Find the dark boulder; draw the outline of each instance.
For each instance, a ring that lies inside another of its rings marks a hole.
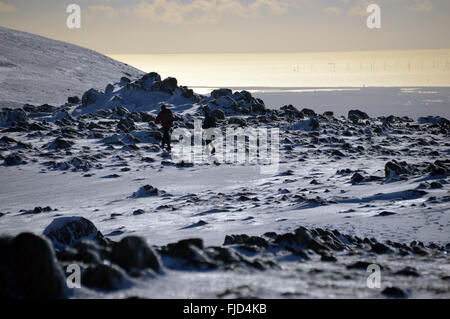
[[[64,150],[70,149],[73,146],[74,142],[58,137],[53,141],[49,143],[45,146],[47,149]]]
[[[126,133],[132,132],[132,131],[136,130],[136,126],[135,123],[132,118],[122,118],[117,125],[117,129]]]
[[[211,94],[212,97],[216,99],[217,99],[224,96],[232,95],[232,91],[230,89],[224,88],[220,88],[222,89],[217,89],[212,91]]]
[[[206,269],[210,269],[217,268],[217,264],[210,258],[203,249],[203,241],[200,239],[194,238],[192,239],[188,239],[182,240],[176,243],[169,244],[161,249],[161,254],[165,257],[169,257],[176,260],[175,262],[170,262],[166,265],[171,268],[185,268]]]
[[[80,98],[77,96],[71,96],[73,97],[68,97],[68,103],[72,104],[76,104],[80,102]]]
[[[49,241],[42,237],[31,233],[22,233],[13,239],[9,238],[0,238],[0,249],[2,258],[0,260],[0,296],[12,298],[60,298],[66,295],[67,289],[64,272],[58,263],[51,245]]]
[[[140,187],[138,191],[133,193],[131,197],[133,198],[137,198],[154,196],[158,196],[159,194],[159,190],[156,188],[150,185],[145,185],[141,187]]]
[[[56,107],[48,104],[44,104],[39,106],[38,107],[38,111],[44,113],[50,113],[55,111],[56,109]]]
[[[392,251],[389,247],[381,243],[374,243],[376,244],[372,245],[372,251],[376,253],[376,254],[380,254],[391,253]]]
[[[81,101],[83,106],[87,106],[93,104],[99,100],[99,99],[103,94],[103,93],[98,91],[98,90],[91,88],[83,94]]]
[[[6,166],[10,166],[21,165],[28,163],[27,162],[24,157],[21,154],[15,153],[8,155],[4,160]]]
[[[146,112],[142,112],[140,113],[142,121],[145,122],[151,122],[155,121],[156,117]]]
[[[152,89],[155,90],[168,93],[171,94],[173,94],[175,90],[176,90],[178,86],[176,78],[170,77],[168,77],[161,82],[157,82],[153,87]]]
[[[7,136],[2,136],[0,139],[0,143],[5,144],[14,144],[19,143],[16,140]]]
[[[128,77],[121,77],[119,83],[122,86],[124,86],[132,82],[131,81]]]
[[[428,116],[426,117],[419,117],[418,119],[418,123],[421,124],[431,124],[445,126],[450,126],[450,122],[448,119],[438,116]]]
[[[356,173],[351,177],[351,181],[353,185],[355,185],[361,183],[365,179],[361,174],[357,173]]]
[[[260,99],[254,99],[254,100],[251,106],[251,111],[254,112],[260,113],[264,114],[266,112],[266,108],[264,102]]]
[[[419,277],[420,275],[414,267],[406,266],[406,267],[396,272],[395,274],[398,275],[410,277]]]
[[[348,119],[352,121],[353,122],[357,122],[361,120],[368,119],[369,119],[369,117],[366,113],[359,110],[350,110],[348,113]]]
[[[261,237],[257,236],[249,236],[245,234],[241,235],[231,235],[230,237],[228,234],[225,238],[224,245],[231,245],[236,244],[248,246],[254,246],[262,248],[269,248],[269,244],[267,240]]]
[[[138,276],[143,270],[150,269],[158,273],[161,269],[161,263],[158,255],[153,248],[149,247],[143,238],[135,236],[130,236],[122,239],[119,243],[115,244],[111,253],[111,261],[115,263],[125,270],[129,274],[133,276]]]
[[[394,160],[390,161],[385,164],[385,176],[388,180],[389,179],[397,178],[403,175],[411,175],[415,173],[416,169],[412,166],[405,162],[398,162]]]
[[[321,261],[328,262],[336,262],[337,260],[338,259],[329,253],[322,253],[321,256]]]
[[[343,157],[346,155],[339,150],[333,150],[331,154],[332,156],[336,156]]]
[[[221,110],[217,109],[213,111],[212,112],[212,117],[213,115],[216,119],[220,120],[224,120],[225,118],[225,113]]]
[[[184,86],[180,86],[180,88],[182,91],[182,96],[188,99],[196,98],[194,97],[196,96],[193,90],[188,88]]]
[[[145,211],[142,209],[136,209],[138,210],[134,210],[132,214],[135,216],[145,214]]]
[[[403,298],[407,297],[407,294],[402,289],[392,286],[394,287],[388,287],[383,290],[382,293],[384,295],[391,298]]]
[[[315,111],[314,111],[311,109],[305,108],[301,110],[301,112],[304,116],[308,117],[312,117],[316,115]]]
[[[128,282],[126,275],[120,268],[114,265],[99,264],[95,266],[90,267],[83,271],[81,278],[82,285],[91,288],[96,288],[107,291],[111,291],[119,289],[124,287]]]
[[[346,266],[347,269],[354,269],[363,270],[367,270],[369,266],[373,264],[373,263],[362,261],[358,261],[354,263]]]
[[[246,123],[245,119],[237,117],[230,117],[228,120],[228,124],[234,124],[238,125],[242,127],[246,125]]]
[[[296,233],[287,233],[279,235],[275,240],[275,244],[277,244],[280,248],[285,249],[294,253],[300,256],[305,259],[309,258],[304,251],[305,249],[310,248],[309,245],[313,239],[308,235],[310,234],[300,232]]]
[[[60,217],[53,220],[51,224],[47,226],[43,233],[47,237],[51,240],[54,246],[59,249],[67,246],[72,247],[74,246],[83,240],[92,240],[101,245],[107,245],[107,240],[91,221],[82,217]]]
[[[146,74],[136,82],[142,86],[142,87],[146,89],[150,89],[156,84],[161,82],[161,78],[159,74],[155,72],[151,72]]]
[[[17,109],[13,109],[3,108],[0,112],[0,126],[8,126],[14,124],[26,124],[27,122],[27,114],[24,110],[19,108]]]

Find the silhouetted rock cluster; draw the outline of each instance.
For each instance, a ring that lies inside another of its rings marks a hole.
[[[276,257],[291,254],[304,263],[316,260],[328,263],[342,263],[344,269],[365,271],[371,263],[360,260],[372,255],[390,255],[390,260],[410,256],[417,259],[434,257],[445,258],[449,245],[445,248],[432,243],[426,246],[420,242],[412,242],[408,245],[391,241],[379,242],[374,238],[364,238],[340,233],[340,231],[300,227],[291,232],[279,234],[272,232],[268,232],[261,236],[252,236],[244,234],[226,236],[223,246],[204,247],[202,239],[193,238],[183,240],[160,247],[150,247],[143,238],[135,236],[124,237],[118,242],[107,240],[88,219],[80,217],[56,218],[44,231],[45,237],[29,233],[22,233],[15,237],[0,237],[0,278],[2,283],[0,293],[1,297],[24,298],[62,298],[70,295],[66,282],[65,270],[71,265],[76,264],[81,268],[81,284],[88,288],[109,291],[126,288],[133,285],[133,279],[146,274],[156,276],[164,274],[164,269],[195,271],[203,270],[218,271],[235,271],[240,268],[250,271],[281,270]],[[409,267],[393,272],[387,264],[380,267],[395,276],[421,276],[416,269]],[[407,297],[408,293],[400,294],[401,288],[388,287],[381,293],[389,297]],[[250,251],[253,257],[247,257]]]

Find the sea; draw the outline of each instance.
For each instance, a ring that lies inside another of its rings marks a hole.
[[[440,50],[378,51],[328,52],[296,53],[232,53],[222,54],[218,53],[198,54],[107,54],[112,58],[126,63],[146,72],[157,72],[164,78],[169,76],[177,78],[179,85],[184,85],[194,89],[198,93],[206,94],[214,88],[225,87],[235,89],[245,89],[255,92],[300,92],[320,88],[324,90],[342,88],[387,87],[450,87],[450,48]]]

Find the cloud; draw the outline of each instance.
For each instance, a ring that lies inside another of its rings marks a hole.
[[[405,10],[416,12],[428,12],[432,11],[433,7],[432,2],[436,0],[339,0],[340,2],[349,7],[347,11],[349,15],[358,16],[366,16],[367,14],[366,9],[369,4],[375,3],[381,5],[392,5],[396,6],[399,10]]]
[[[332,7],[327,7],[323,9],[323,12],[329,15],[338,15],[342,13],[342,9],[338,7],[334,6],[330,6]]]
[[[348,14],[354,16],[367,16],[367,7],[371,4],[375,2],[371,0],[361,0],[363,1],[359,1],[353,4],[348,11]]]
[[[110,6],[101,5],[97,5],[95,6],[91,6],[89,7],[92,12],[97,13],[99,12],[105,14],[106,16],[111,18],[114,17],[118,16],[118,13],[116,9]]]
[[[11,12],[16,11],[16,7],[5,2],[1,1],[0,2],[0,12]]]
[[[411,11],[418,12],[431,12],[433,7],[431,2],[427,0],[422,0],[418,1],[416,0],[414,4],[410,5],[406,5],[406,8]]]
[[[262,16],[266,14],[275,15],[283,15],[289,7],[296,6],[296,1],[276,0],[251,0],[244,4],[236,0],[193,0],[188,3],[184,3],[179,0],[154,0],[152,1],[143,1],[133,7],[129,12],[141,18],[152,20],[153,22],[171,24],[197,24],[214,23],[220,20],[223,16],[229,15],[244,18],[248,18]]]

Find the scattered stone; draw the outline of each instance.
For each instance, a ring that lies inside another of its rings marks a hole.
[[[141,215],[145,213],[145,211],[141,209],[136,209],[138,210],[133,211],[133,215],[138,216],[136,215]]]
[[[86,91],[83,95],[81,100],[83,108],[90,105],[93,104],[98,101],[103,94],[100,92],[92,88],[90,90]]]
[[[76,104],[80,103],[80,98],[77,96],[71,96],[73,97],[68,97],[68,103],[72,104]]]
[[[380,213],[375,216],[382,216],[380,217],[386,216],[390,216],[395,215],[397,214],[392,212],[386,211],[384,211]]]
[[[407,295],[402,289],[392,286],[393,287],[388,287],[383,290],[382,293],[384,295],[391,298],[403,298],[407,297]]]
[[[365,178],[360,174],[358,173],[356,173],[352,176],[351,181],[353,185],[355,185],[360,183],[364,181]]]
[[[154,196],[158,196],[160,192],[159,191],[158,189],[150,185],[145,185],[141,187],[140,187],[138,191],[132,194],[131,198],[137,198]]]
[[[369,119],[369,117],[366,113],[359,110],[350,110],[348,113],[348,119],[355,123],[355,122],[359,122],[361,120]]]
[[[89,239],[101,245],[107,244],[107,240],[92,222],[82,217],[58,217],[53,220],[51,224],[46,227],[43,233],[45,236],[51,240],[55,248],[61,249],[67,246],[72,247],[83,240]]]
[[[217,268],[217,264],[214,263],[203,250],[203,241],[200,239],[193,238],[195,239],[190,239],[182,240],[176,243],[169,244],[161,249],[160,251],[163,256],[173,258],[180,261],[173,263],[168,262],[167,264],[165,261],[165,265],[170,268],[182,268],[187,269],[191,268],[198,269],[212,269]]]
[[[382,254],[391,253],[392,251],[389,247],[381,243],[375,243],[372,247],[372,251],[376,253],[377,254]]]
[[[21,154],[15,153],[8,155],[4,160],[6,166],[12,166],[28,164],[24,157]]]
[[[91,288],[97,288],[106,291],[111,291],[123,288],[128,281],[124,272],[119,268],[114,265],[99,264],[88,268],[84,270],[81,277],[81,281],[82,285]]]
[[[350,265],[347,265],[346,269],[352,269],[367,270],[367,269],[372,263],[362,261],[358,261]]]
[[[142,271],[150,269],[158,273],[161,269],[161,263],[158,255],[155,250],[148,246],[146,242],[143,238],[135,236],[129,236],[124,238],[118,243],[113,246],[113,250],[111,256],[111,260],[125,270],[129,274],[132,276],[136,276],[140,275]]]
[[[330,262],[336,262],[337,260],[337,258],[330,254],[322,254],[321,257],[321,261]]]
[[[408,266],[398,271],[394,274],[399,275],[413,277],[418,277],[420,276],[416,269],[412,267]]]
[[[117,125],[117,129],[126,133],[128,133],[133,131],[137,129],[134,122],[132,118],[122,118]]]
[[[47,149],[62,150],[66,150],[71,148],[74,144],[74,142],[58,137],[53,141],[49,143],[45,146]]]

